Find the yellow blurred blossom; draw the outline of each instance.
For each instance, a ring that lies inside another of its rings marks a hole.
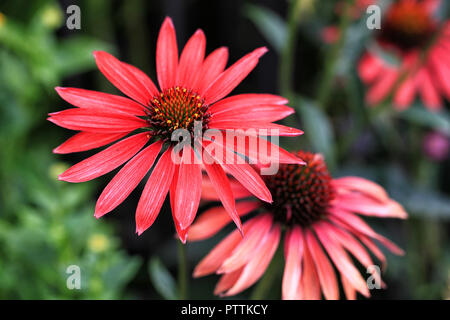
[[[93,252],[99,253],[104,251],[109,248],[109,243],[110,245],[109,239],[103,234],[94,234],[89,237],[88,242],[88,248]]]

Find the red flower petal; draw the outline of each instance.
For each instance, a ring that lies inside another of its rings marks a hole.
[[[224,207],[232,219],[235,223],[238,229],[242,232],[242,227],[240,219],[238,214],[236,210],[235,202],[233,192],[231,188],[230,183],[224,171],[221,166],[217,163],[212,161],[211,157],[206,151],[204,154],[205,160],[203,164],[206,171],[216,192],[220,199]]]
[[[125,165],[107,185],[98,199],[95,210],[95,217],[98,218],[111,211],[124,201],[128,196],[145,176],[152,166],[162,147],[162,142],[158,141],[147,147],[140,152]]]
[[[76,134],[54,149],[53,148],[53,152],[59,154],[64,154],[68,153],[85,151],[103,146],[119,139],[125,136],[128,132],[116,133],[97,133],[85,132],[81,132]]]
[[[161,91],[162,90],[175,86],[178,61],[178,51],[175,30],[172,20],[167,17],[164,21],[160,30],[157,42],[156,55],[156,62],[157,76]]]
[[[271,203],[272,201],[272,197],[269,191],[264,182],[254,169],[250,165],[246,163],[240,164],[236,163],[228,151],[224,148],[222,154],[227,157],[224,162],[223,159],[219,159],[214,155],[212,155],[217,162],[222,164],[225,169],[249,191],[257,197],[262,200]],[[210,145],[208,142],[204,142],[204,146]],[[216,144],[217,148],[221,147],[220,145]]]
[[[241,107],[237,108],[229,108],[226,112],[216,113],[212,113],[212,119],[219,121],[248,121],[248,119],[252,119],[252,121],[259,122],[272,122],[277,121],[286,117],[294,113],[296,111],[288,106],[274,105],[255,105],[253,106],[248,106],[244,108]]]
[[[174,213],[179,223],[181,229],[185,229],[189,227],[194,219],[200,202],[202,177],[201,168],[200,164],[193,163],[192,159],[196,156],[190,146],[186,146],[183,151],[183,157],[182,162],[179,166],[178,181],[177,180],[176,192],[174,202]]]
[[[61,180],[72,182],[82,182],[90,180],[105,174],[113,170],[128,160],[142,148],[147,142],[150,136],[146,133],[140,133],[127,138],[116,143],[104,150],[76,164],[67,170],[58,177]]]
[[[241,109],[253,106],[270,105],[284,105],[289,101],[285,98],[280,96],[269,94],[240,94],[225,98],[213,104],[209,109],[212,114],[217,114],[234,110]]]
[[[177,74],[177,85],[187,88],[193,88],[193,85],[196,83],[197,79],[200,75],[199,71],[203,62],[205,52],[206,40],[203,31],[199,29],[194,34],[188,41],[183,50],[180,57]]]
[[[77,107],[84,108],[93,109],[110,112],[121,112],[126,114],[142,116],[146,115],[145,111],[143,106],[130,99],[115,95],[94,91],[75,88],[70,88],[56,87],[55,89],[62,98],[69,103]]]
[[[255,129],[253,134],[257,135],[274,136],[295,136],[302,135],[303,131],[298,129],[277,124],[264,122],[257,122],[249,121],[245,122],[239,121],[227,121],[217,120],[213,118],[208,124],[211,129],[230,130],[236,130],[240,129],[245,130],[250,129]],[[252,134],[250,130],[248,135]]]
[[[301,228],[297,225],[286,234],[285,241],[285,260],[286,260],[282,283],[282,298],[285,300],[291,300],[295,298],[300,281],[302,269],[301,267],[303,255],[303,240]]]
[[[152,97],[148,92],[146,86],[141,82],[140,75],[136,76],[135,69],[134,67],[130,68],[130,65],[123,63],[113,56],[106,52],[100,51],[95,51],[94,55],[98,67],[105,77],[116,87],[126,95],[144,105],[147,105]]]
[[[164,152],[152,172],[146,184],[138,204],[136,212],[136,227],[138,235],[142,234],[145,230],[151,226],[155,220],[163,204],[174,176],[175,166],[171,158],[172,149],[170,148]]]
[[[120,113],[110,113],[102,111],[80,108],[76,108],[74,109],[66,109],[66,110],[50,114],[50,116],[47,120],[51,121],[57,125],[68,129],[84,131],[95,133],[110,133],[129,132],[147,126],[147,122],[144,120],[133,116]]]
[[[189,241],[198,241],[206,239],[214,235],[221,229],[225,226],[232,221],[228,213],[223,206],[210,208],[200,215],[191,226],[189,230],[188,237]],[[236,203],[236,210],[239,216],[243,216],[260,207],[261,205],[259,201],[244,201]]]
[[[205,89],[207,89],[212,82],[216,80],[218,76],[222,73],[225,68],[228,58],[228,50],[226,47],[222,47],[215,50],[210,54],[207,57],[203,63],[202,68],[200,72],[200,76],[198,77],[196,82],[193,87],[199,94],[203,96]]]
[[[309,251],[313,259],[318,275],[322,289],[324,295],[326,299],[331,300],[335,300],[339,299],[339,290],[336,275],[332,266],[330,262],[324,253],[320,245],[311,231],[307,229],[306,234],[306,239]]]
[[[267,48],[263,47],[257,49],[243,57],[230,67],[223,72],[204,92],[205,98],[207,104],[211,104],[219,100],[231,92],[253,69],[257,64],[259,59],[263,54],[267,52]]]

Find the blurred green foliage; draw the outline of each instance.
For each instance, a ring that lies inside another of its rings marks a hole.
[[[67,184],[57,180],[57,175],[67,168],[67,164],[57,162],[57,157],[51,155],[51,148],[61,139],[55,139],[51,132],[39,130],[45,123],[45,116],[54,102],[54,88],[65,77],[91,69],[94,65],[91,53],[95,49],[106,49],[105,45],[97,40],[82,36],[74,36],[62,41],[56,38],[55,31],[63,22],[63,13],[55,1],[40,1],[38,6],[31,6],[29,15],[23,13],[27,18],[20,20],[2,13],[0,23],[0,184],[0,299],[105,299],[124,298],[131,295],[124,292],[125,286],[135,275],[140,264],[140,257],[131,257],[122,249],[119,239],[114,236],[114,228],[105,221],[98,222],[93,216],[92,184]],[[80,266],[81,288],[70,290],[65,283],[70,275],[66,269],[71,265]]]

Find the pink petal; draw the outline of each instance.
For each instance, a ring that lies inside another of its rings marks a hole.
[[[322,289],[324,295],[326,299],[331,300],[335,300],[339,299],[339,291],[336,276],[333,267],[324,253],[320,245],[311,231],[307,229],[306,234],[306,239],[309,251],[313,259],[318,275]]]
[[[302,232],[301,228],[297,225],[286,234],[285,241],[286,245],[285,252],[285,267],[283,275],[282,286],[282,299],[287,300],[291,300],[295,298],[300,281],[302,269],[301,266],[303,255],[303,245],[304,247]]]
[[[159,91],[152,80],[142,71],[136,67],[132,65],[123,62],[124,67],[129,69],[129,70],[136,78],[141,84],[145,90],[145,94],[149,97],[153,97],[159,94]]]
[[[237,294],[245,290],[259,280],[266,270],[275,253],[279,243],[281,231],[280,227],[277,223],[263,240],[257,249],[255,255],[243,269],[237,281],[235,281],[233,286],[225,294],[225,296],[229,296]]]
[[[156,57],[156,62],[157,76],[161,91],[175,86],[178,61],[178,51],[175,30],[172,20],[168,17],[164,20],[157,40]]]
[[[119,139],[127,135],[127,132],[117,133],[99,133],[83,132],[79,132],[67,140],[62,144],[54,149],[53,148],[53,152],[59,154],[64,154],[68,153],[85,151],[97,148],[103,146]]]
[[[396,92],[394,96],[394,103],[395,103],[398,110],[403,110],[407,108],[413,101],[415,96],[416,90],[416,84],[415,77],[411,76],[406,79],[405,79]]]
[[[58,179],[70,182],[82,182],[90,180],[105,174],[113,170],[131,158],[146,144],[149,139],[149,135],[146,132],[137,134],[122,140],[116,143],[102,151],[74,165],[59,176]]]
[[[198,29],[194,34],[188,41],[183,50],[180,57],[177,74],[177,85],[187,88],[192,89],[196,82],[199,75],[203,61],[205,52],[206,41],[205,36],[202,30]]]
[[[313,259],[306,243],[306,236],[304,235],[302,240],[305,244],[303,247],[303,266],[299,289],[297,295],[298,299],[311,300],[320,300],[321,296],[320,282]]]
[[[358,65],[358,73],[364,83],[370,83],[374,81],[384,70],[384,66],[382,60],[373,54],[368,51],[361,59]]]
[[[241,268],[233,272],[225,274],[221,277],[214,290],[214,294],[217,295],[223,296],[223,292],[227,291],[229,289],[235,284],[242,274],[243,268]]]
[[[125,94],[134,100],[144,105],[148,105],[148,104],[152,97],[147,91],[145,86],[136,75],[133,69],[129,67],[129,65],[122,62],[108,53],[103,51],[95,51],[94,56],[98,67],[105,77],[116,87]]]
[[[420,93],[423,100],[426,106],[432,110],[438,110],[442,108],[442,102],[438,91],[433,81],[433,77],[430,75],[428,70],[424,68],[420,71],[418,76],[419,88]]]
[[[207,176],[208,175],[203,175],[202,178],[202,199],[215,201],[220,200],[210,180]],[[233,191],[234,197],[235,199],[239,199],[249,197],[251,194],[248,190],[243,187],[239,182],[232,178],[229,181],[231,187]]]
[[[69,103],[77,107],[84,108],[93,109],[101,111],[114,112],[119,112],[131,115],[144,116],[146,115],[144,106],[130,99],[120,96],[82,89],[57,87],[55,89],[62,98]]]
[[[77,109],[70,109],[50,114],[50,118],[46,119],[52,122],[59,126],[73,130],[85,131],[95,133],[110,133],[129,132],[147,126],[147,122],[144,120],[133,116],[120,113],[110,113],[96,110],[76,108]]]
[[[143,191],[136,210],[136,227],[138,235],[140,235],[153,224],[164,202],[174,175],[175,166],[171,158],[171,148],[165,151],[157,163],[150,176]]]
[[[343,248],[330,238],[329,233],[328,233],[331,228],[321,223],[319,223],[314,225],[314,229],[320,240],[325,249],[339,271],[348,279],[350,283],[355,289],[366,297],[370,296],[366,283],[359,272],[355,267],[352,262]]]
[[[207,104],[211,104],[219,100],[224,97],[232,91],[253,69],[257,64],[259,59],[263,54],[267,52],[267,48],[263,47],[257,49],[243,57],[227,69],[206,89],[204,93],[205,99]]]
[[[356,191],[362,193],[382,202],[386,202],[390,200],[385,190],[379,185],[369,180],[360,177],[346,176],[348,177],[337,178],[332,180],[332,183],[335,188],[343,188],[350,191]]]
[[[147,147],[140,152],[125,165],[116,175],[105,188],[97,201],[95,212],[95,217],[98,218],[111,211],[126,199],[148,172],[152,166],[162,147],[162,142],[158,141]]]
[[[255,253],[255,250],[262,240],[267,234],[272,226],[272,218],[270,214],[264,214],[266,215],[259,216],[247,222],[247,226],[244,237],[240,243],[236,247],[231,254],[223,263],[217,271],[217,273],[229,273],[243,267],[247,262],[251,260]],[[249,226],[249,222],[251,222],[251,226]]]
[[[397,80],[398,76],[398,71],[394,69],[390,69],[386,68],[383,73],[379,76],[372,86],[368,91],[366,95],[366,100],[370,105],[374,105],[384,100],[389,95],[395,84]]]
[[[221,229],[226,225],[232,221],[229,215],[225,209],[221,206],[222,207],[214,207],[206,211],[196,219],[196,220],[191,226],[189,231],[188,236],[189,241],[197,241],[206,239],[214,235]],[[236,210],[239,216],[243,216],[260,207],[260,203],[256,201],[245,201],[243,202],[238,202],[236,205]]]
[[[242,239],[241,235],[237,229],[236,229],[217,245],[213,248],[207,256],[201,260],[199,264],[195,268],[193,273],[193,277],[198,277],[210,274],[216,272],[223,262],[230,254],[234,249],[241,241]]]

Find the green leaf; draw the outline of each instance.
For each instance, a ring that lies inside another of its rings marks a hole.
[[[265,8],[260,6],[248,4],[244,6],[244,14],[254,23],[257,28],[271,45],[279,52],[281,51],[286,39],[286,27],[285,23],[282,18],[271,10]]]
[[[160,295],[164,298],[168,300],[173,300],[177,299],[178,295],[177,289],[176,287],[176,283],[174,279],[167,269],[163,264],[158,257],[152,257],[149,263],[149,272],[152,284]]]
[[[447,110],[442,110],[438,112],[432,112],[428,110],[421,104],[416,103],[406,110],[399,113],[399,116],[404,119],[419,125],[433,128],[433,129],[441,131],[445,134],[450,135],[450,115]]]
[[[302,128],[305,132],[305,138],[307,138],[314,152],[319,152],[323,154],[328,164],[332,167],[335,163],[334,136],[331,124],[327,116],[314,102],[298,96],[295,102],[295,108],[299,113],[302,125]]]

